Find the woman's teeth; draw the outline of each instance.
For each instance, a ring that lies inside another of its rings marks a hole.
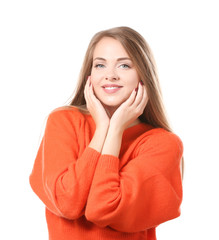
[[[110,89],[108,90],[120,88],[118,87],[105,87],[105,89]]]

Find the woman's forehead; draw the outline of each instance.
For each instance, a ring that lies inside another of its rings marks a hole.
[[[125,49],[119,41],[113,38],[109,37],[104,37],[97,43],[94,49],[93,55],[93,59],[98,58],[102,58],[106,59],[111,58],[117,58],[115,59],[122,58],[129,58],[129,56]]]

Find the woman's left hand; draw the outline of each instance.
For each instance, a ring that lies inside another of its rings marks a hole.
[[[123,132],[126,128],[138,118],[143,112],[148,101],[148,98],[145,86],[143,85],[139,82],[137,91],[134,89],[131,94],[129,98],[123,103],[121,104],[119,108],[115,111],[110,120],[110,128],[112,128]]]

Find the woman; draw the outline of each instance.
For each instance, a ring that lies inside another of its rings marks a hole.
[[[46,206],[46,215],[50,240],[87,239],[143,239],[147,240],[156,239],[155,227],[164,222],[179,216],[182,197],[182,184],[180,167],[183,149],[182,142],[170,129],[163,108],[160,89],[153,58],[149,47],[141,35],[129,27],[119,27],[97,33],[90,42],[82,68],[76,93],[69,107],[57,108],[49,115],[43,139],[37,155],[32,173],[30,177],[30,183],[33,189]]]

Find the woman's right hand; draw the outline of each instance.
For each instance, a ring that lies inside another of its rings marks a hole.
[[[108,129],[110,120],[106,112],[106,111],[101,103],[96,97],[93,90],[93,86],[91,82],[91,76],[89,76],[87,81],[85,87],[84,93],[86,102],[87,108],[95,122],[96,126],[96,129]]]

